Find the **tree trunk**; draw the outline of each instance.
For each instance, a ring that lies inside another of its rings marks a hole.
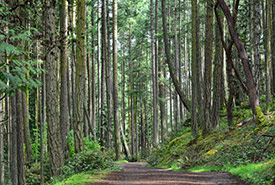
[[[105,72],[107,57],[106,59],[107,43],[107,36],[106,29],[107,31],[106,18],[106,0],[102,0],[102,4],[101,13],[102,14],[101,19],[102,25],[101,29],[102,33],[102,43],[101,52],[102,50],[101,57],[101,97],[101,105],[100,110],[101,108],[100,117],[100,122],[101,127],[100,134],[100,142],[103,147],[104,143],[104,119],[105,105],[104,103],[105,99]]]
[[[57,81],[57,63],[58,65],[57,58],[58,60],[57,53],[57,48],[54,46],[56,41],[55,31],[55,3],[47,2],[45,20],[46,18],[46,32],[47,46],[45,55],[46,61],[46,72],[47,70],[46,79],[46,103],[47,111],[48,139],[50,166],[51,175],[55,177],[59,176],[61,173],[61,168],[63,164],[63,156],[61,140],[60,126],[58,122],[58,91],[57,86],[58,88]]]
[[[10,105],[12,109],[11,115],[12,117],[12,147],[11,152],[12,150],[11,167],[11,175],[12,185],[18,185],[18,175],[17,154],[17,114],[16,107],[17,109],[16,102],[16,97],[14,94],[10,99]]]
[[[153,97],[153,145],[156,146],[157,146],[158,142],[158,136],[159,138],[158,131],[158,109],[157,98],[156,79],[156,67],[155,69],[156,63],[156,53],[157,49],[155,49],[155,43],[154,34],[155,36],[154,29],[154,4],[153,0],[151,0],[150,3],[150,9],[151,17],[150,15],[151,29],[151,61],[152,73]],[[156,6],[155,8],[157,8]]]
[[[23,140],[24,142],[23,129],[23,122],[22,103],[22,93],[20,90],[16,90],[16,108],[17,120],[16,118],[17,124],[17,161],[18,179],[18,185],[25,184],[24,164],[24,147]]]
[[[182,59],[182,18],[181,14],[182,10],[182,4],[181,0],[178,0],[179,17],[178,19],[179,23],[178,34],[178,62],[179,60],[178,74],[180,83],[182,83],[182,61],[181,63]],[[178,121],[183,122],[184,117],[184,113],[183,106],[182,102],[179,101],[179,110],[180,120]]]
[[[212,128],[219,126],[219,114],[221,106],[221,102],[220,100],[222,96],[222,80],[221,76],[223,72],[222,73],[223,53],[223,47],[221,41],[221,37],[219,36],[223,33],[220,33],[219,29],[217,24],[216,23],[215,30],[215,53],[213,79],[213,97],[212,102],[213,100],[212,115],[211,120],[212,124]],[[223,19],[223,17],[219,15],[220,16],[220,20],[224,20]],[[221,26],[223,26],[223,21],[221,22]]]
[[[200,84],[197,84],[198,79],[197,72],[198,68],[197,63],[197,47],[200,47],[198,46],[197,45],[197,12],[197,0],[193,0],[192,3],[192,111],[191,115],[192,125],[192,131],[193,135],[196,135],[198,132],[198,97],[197,86]]]
[[[168,65],[171,77],[174,85],[175,85],[176,91],[177,91],[179,95],[181,100],[188,111],[192,110],[191,109],[190,101],[187,98],[187,97],[181,87],[181,85],[177,78],[177,76],[175,72],[176,71],[173,62],[171,62],[170,46],[169,44],[167,28],[166,15],[166,4],[165,0],[162,0],[162,15],[163,23],[164,41],[165,45],[166,61]]]
[[[114,0],[113,3],[113,98],[114,106],[113,104],[114,112],[114,126],[115,144],[116,156],[116,160],[121,160],[122,158],[121,154],[122,150],[121,142],[120,137],[120,133],[119,128],[120,130],[119,124],[120,126],[119,120],[119,116],[118,97],[118,91],[117,72],[118,74],[117,67],[117,59],[118,55],[117,48],[117,11],[118,7],[117,0]]]
[[[96,92],[95,85],[95,36],[93,31],[92,33],[92,43],[91,48],[92,46],[91,61],[92,65],[91,72],[91,79],[92,83],[91,88],[91,97],[92,99],[90,103],[90,114],[91,124],[91,129],[93,137],[93,138],[96,142],[96,130],[95,113],[95,96]],[[93,28],[95,26],[94,19],[94,14],[95,6],[92,7],[91,16],[91,22]]]
[[[125,136],[126,132],[126,122],[125,124],[126,119],[125,106],[126,106],[125,103],[125,60],[120,61],[122,62],[122,73],[121,71],[122,75],[121,73],[122,79],[122,93],[121,91],[122,97],[122,110],[121,112],[122,116],[121,114],[122,118],[122,126],[124,134]],[[122,47],[123,58],[124,56],[124,52]]]
[[[130,60],[129,58],[129,63],[130,77],[129,75],[130,81],[130,91],[134,90],[132,89],[134,88],[133,81],[133,71],[132,54],[132,40],[131,42],[132,36],[132,28],[130,23],[129,28],[129,54]],[[130,125],[131,131],[130,135],[131,141],[131,156],[133,160],[134,152],[134,125],[133,120],[134,122],[133,107],[133,97],[132,92],[131,92],[130,93],[130,108],[131,112],[130,123],[131,121]]]
[[[214,4],[213,0],[208,0],[206,4],[206,9],[207,13],[206,13],[205,34],[206,39],[205,42],[205,60],[204,87],[204,122],[202,130],[206,132],[210,131],[211,127],[211,99],[211,91],[212,71],[212,63],[213,43],[213,12]]]
[[[3,122],[4,120],[4,116],[3,101],[0,101],[0,184],[3,184],[4,185],[4,181],[5,181],[4,177],[5,173],[4,168],[5,164],[4,166],[4,125],[6,122],[7,121]],[[2,94],[1,95],[2,97]]]
[[[101,87],[101,35],[100,26],[100,22],[101,21],[97,21],[97,42],[98,40],[97,47],[97,53],[98,71],[98,125],[99,139],[103,138],[102,137],[101,134],[102,136],[101,127],[102,129],[101,121],[101,117],[102,109],[101,111],[102,104]],[[100,10],[100,0],[98,0],[97,15],[98,20],[101,14]]]
[[[60,123],[61,135],[62,147],[63,153],[65,153],[66,141],[66,137],[68,134],[69,117],[68,106],[68,97],[67,76],[68,57],[67,46],[68,39],[67,32],[67,25],[68,9],[68,5],[67,0],[63,0],[59,3],[61,3],[60,10],[60,35],[61,39],[60,48],[61,53],[60,57],[61,63],[61,89],[60,94],[61,92],[60,99]]]
[[[107,139],[107,145],[105,145],[109,148],[112,148],[112,123],[111,119],[112,115],[111,106],[112,90],[111,73],[111,68],[110,49],[110,35],[108,27],[109,23],[109,13],[107,9],[108,5],[108,0],[106,2],[105,8],[106,14],[105,32],[106,36],[106,66],[105,70],[106,74],[106,92],[107,110],[107,131],[106,135]]]
[[[85,94],[84,96],[85,80],[85,61],[86,63],[85,56],[86,58],[85,49],[85,0],[78,0],[77,3],[77,12],[76,31],[78,47],[76,49],[76,65],[75,94],[75,104],[76,110],[74,126],[74,132],[75,152],[77,153],[81,152],[84,148],[83,139],[83,132],[84,110],[84,100]]]
[[[266,107],[267,105],[266,110],[269,111],[271,98],[271,71],[272,53],[271,41],[272,37],[272,0],[266,0],[267,5],[266,3],[267,10],[266,15],[267,13],[267,36],[266,40],[267,44],[267,49],[266,53],[267,57],[266,64]]]
[[[159,100],[158,95],[159,97],[158,80],[158,76],[159,54],[159,38],[156,38],[155,41],[154,50],[155,48],[155,55],[154,66],[151,67],[154,68],[154,82],[153,86],[154,90],[153,89],[154,96],[153,94],[154,101],[153,99],[154,111],[154,117],[155,119],[153,121],[155,125],[155,140],[157,145],[159,142],[159,115],[158,104]],[[157,36],[158,32],[158,9],[159,7],[158,0],[155,0],[155,32],[154,32]],[[141,53],[140,55],[142,55]],[[154,141],[153,142],[154,144]]]
[[[22,93],[22,109],[23,123],[24,139],[26,155],[26,159],[27,163],[31,163],[32,161],[32,154],[31,141],[29,125],[29,106],[28,99],[29,93],[23,92]]]
[[[272,94],[275,94],[275,52],[272,52],[272,72],[273,78],[272,82],[273,84],[272,83],[273,89]],[[274,21],[273,21],[272,28],[273,26],[272,30],[273,28],[272,37],[272,42],[273,40],[272,44],[271,49],[273,51],[275,51],[275,25]],[[275,0],[273,0],[272,7],[273,8],[272,11],[273,15],[272,13],[272,20],[273,20],[275,20]]]
[[[175,61],[174,61],[176,69],[179,69],[179,52],[178,37],[177,30],[178,32],[177,25],[177,0],[174,0],[174,57]],[[179,128],[178,124],[179,120],[178,118],[179,118],[178,101],[178,97],[177,92],[175,92],[174,97],[174,113],[175,131],[177,132]],[[178,70],[175,71],[176,77],[177,75],[177,80],[179,80]],[[179,81],[180,85],[181,88],[181,81]]]
[[[161,142],[164,143],[166,139],[167,131],[167,120],[166,103],[166,97],[165,86],[164,81],[159,81],[159,87],[160,105],[160,109],[161,127]],[[161,59],[160,61],[160,65],[159,69],[160,73],[160,77],[161,79],[165,79],[165,69],[164,60]]]
[[[252,3],[252,27],[251,31],[252,37],[252,61],[254,65],[254,80],[256,85],[257,93],[259,96],[260,86],[260,50],[261,32],[260,28],[261,24],[261,15],[260,4],[260,0],[254,0]]]

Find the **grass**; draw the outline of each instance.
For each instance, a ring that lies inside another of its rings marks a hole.
[[[116,164],[121,163],[128,163],[128,161],[126,160],[121,160],[113,162]]]
[[[58,182],[54,184],[57,185],[83,185],[87,183],[94,183],[99,181],[107,176],[107,175],[112,172],[110,170],[107,170],[98,172],[92,171],[90,171],[77,174],[76,174],[72,176],[67,179],[65,179],[61,182]]]
[[[199,166],[196,166],[191,168],[186,171],[191,172],[210,172],[217,171],[221,171],[221,168],[220,168],[216,166],[212,166],[203,165]]]

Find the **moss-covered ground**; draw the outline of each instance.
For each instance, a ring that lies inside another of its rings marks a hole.
[[[234,109],[234,115],[235,125],[230,130],[226,124],[226,117],[221,118],[221,125],[210,133],[204,136],[194,137],[191,133],[191,128],[185,127],[178,136],[160,147],[154,149],[153,154],[148,158],[150,165],[165,168],[170,168],[176,170],[199,172],[212,171],[223,171],[231,173],[250,183],[259,184],[273,184],[275,177],[275,141],[268,146],[266,151],[263,152],[270,138],[266,137],[262,137],[257,143],[256,141],[261,134],[275,134],[275,121],[272,114],[266,117],[266,121],[260,125],[258,125],[252,121],[249,122],[241,126],[235,126],[240,122],[252,116],[250,110],[242,109]]]

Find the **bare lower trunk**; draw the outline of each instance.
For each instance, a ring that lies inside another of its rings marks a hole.
[[[68,73],[67,72],[68,61],[67,44],[68,40],[67,35],[67,23],[68,9],[68,5],[66,0],[62,0],[61,4],[60,15],[60,31],[61,41],[60,45],[61,51],[61,57],[60,55],[61,65],[60,69],[61,71],[61,88],[60,93],[61,91],[60,100],[60,129],[62,130],[61,134],[62,146],[63,153],[65,153],[66,139],[67,134],[68,136],[69,115],[68,108],[68,96],[67,77]]]
[[[10,105],[12,109],[11,115],[12,117],[12,137],[12,141],[11,156],[12,154],[11,161],[11,175],[12,185],[18,185],[18,178],[17,161],[17,119],[16,102],[16,97],[14,94],[10,99]]]
[[[4,139],[4,124],[7,122],[3,122],[4,120],[4,115],[3,117],[4,113],[3,106],[3,101],[0,101],[0,184],[4,184],[5,179],[4,178],[5,173],[4,168],[5,164],[4,166],[4,143],[3,145],[4,141],[3,141]]]
[[[20,90],[16,90],[16,103],[17,125],[17,161],[18,179],[18,184],[21,185],[25,184],[25,180],[24,165],[24,148],[23,143],[24,139],[23,134],[23,122],[22,103],[22,93]]]

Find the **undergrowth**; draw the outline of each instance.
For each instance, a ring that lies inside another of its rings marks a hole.
[[[271,143],[264,154],[263,151],[269,139],[262,137],[257,144],[256,141],[258,136],[265,133],[268,134],[275,134],[275,119],[270,115],[268,121],[258,126],[252,121],[238,128],[234,127],[230,131],[227,127],[225,118],[222,118],[220,127],[214,130],[206,136],[201,136],[194,138],[191,133],[191,128],[188,127],[181,131],[181,136],[174,138],[168,143],[154,149],[152,154],[148,160],[150,165],[177,170],[200,172],[205,171],[225,171],[237,176],[246,181],[257,184],[271,184],[275,176],[275,142]],[[237,108],[234,110],[235,122],[237,123],[252,116],[250,110]]]

